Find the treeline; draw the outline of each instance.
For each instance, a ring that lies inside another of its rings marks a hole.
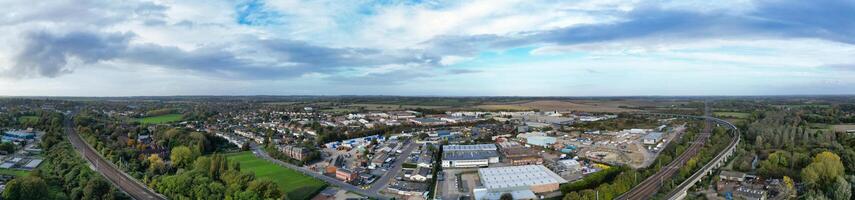
[[[86,112],[78,114],[75,120],[77,128],[87,141],[103,155],[125,171],[156,191],[171,199],[218,199],[239,200],[262,199],[287,199],[285,193],[281,191],[275,183],[267,180],[256,180],[254,175],[249,172],[240,172],[240,167],[238,163],[230,163],[225,156],[219,154],[222,143],[228,143],[208,133],[192,131],[184,128],[159,127],[151,130],[132,123],[127,125],[120,120],[112,120],[96,113]],[[153,140],[148,144],[142,143],[135,140],[141,135],[152,135]]]
[[[215,199],[238,200],[269,199],[287,199],[285,193],[279,189],[275,182],[267,180],[257,180],[252,172],[240,172],[240,165],[236,162],[231,162],[224,156],[220,154],[214,154],[210,156],[203,156],[193,159],[192,165],[188,165],[184,167],[175,175],[166,175],[154,180],[148,182],[148,186],[171,199]]]
[[[825,121],[843,115],[844,111],[838,111],[836,107],[808,106],[783,109],[770,109],[762,117],[749,123],[745,132],[745,141],[733,165],[734,169],[741,171],[752,172],[764,177],[775,178],[791,178],[804,184],[803,192],[800,197],[808,199],[849,199],[855,182],[855,137],[845,133],[837,133],[824,129],[814,130],[810,128],[809,123],[823,122],[836,122],[835,120]],[[755,169],[751,163],[755,157],[760,160]],[[838,107],[848,107],[842,105]]]
[[[45,153],[45,159],[39,168],[32,171],[29,175],[18,177],[8,183],[3,193],[3,199],[15,200],[20,199],[32,200],[51,199],[73,199],[131,199],[117,190],[113,186],[97,173],[91,170],[86,162],[75,151],[63,135],[62,131],[62,115],[55,113],[41,115],[41,121],[48,121],[43,128],[47,131],[40,144]]]

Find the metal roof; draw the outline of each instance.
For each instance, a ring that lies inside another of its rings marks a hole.
[[[482,168],[478,170],[481,178],[481,181],[486,189],[493,190],[508,188],[558,183],[556,184],[566,183],[567,181],[562,178],[557,174],[548,169],[542,165],[524,165],[520,166],[499,167],[493,168]]]
[[[497,150],[497,148],[495,144],[476,144],[472,145],[446,145],[443,147],[443,151],[464,151],[481,150],[486,151],[488,150],[493,151]]]
[[[498,157],[498,153],[495,151],[485,151],[477,150],[475,151],[447,151],[443,152],[443,160],[471,160],[488,159],[492,157]]]

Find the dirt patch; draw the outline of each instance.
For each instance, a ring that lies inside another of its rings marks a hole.
[[[855,130],[855,124],[841,124],[837,125],[832,125],[831,128],[836,132],[845,132],[849,130]]]

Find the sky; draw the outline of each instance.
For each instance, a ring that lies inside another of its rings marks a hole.
[[[0,1],[0,80],[0,96],[149,96],[172,95],[378,95],[431,96],[646,96],[677,95],[778,95],[855,94],[855,1],[814,0],[810,1],[690,0],[660,1],[608,0],[554,1],[550,0],[398,1],[285,0],[279,1],[249,0],[225,1],[208,0],[154,1],[42,0],[36,1]]]

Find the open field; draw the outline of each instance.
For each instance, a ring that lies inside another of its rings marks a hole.
[[[362,103],[358,104],[352,104],[348,106],[355,109],[362,106],[366,110],[377,111],[398,110],[415,109],[419,108],[426,109],[438,109],[449,108],[449,106],[422,105],[414,105],[392,104],[365,104]]]
[[[142,124],[159,124],[172,122],[181,120],[183,115],[179,114],[165,114],[167,115],[162,115],[150,117],[141,118],[135,119]]]
[[[831,125],[831,129],[836,132],[844,132],[848,130],[855,130],[855,124],[840,124],[836,125]]]
[[[27,123],[25,122],[32,121],[34,123],[40,120],[38,116],[22,116],[18,118],[18,121],[22,123]]]
[[[593,112],[608,112],[612,113],[619,112],[632,112],[638,110],[621,108],[617,106],[604,104],[604,105],[588,103],[576,103],[568,101],[548,100],[540,100],[538,101],[530,101],[506,103],[499,103],[497,104],[489,103],[473,107],[477,109],[494,110],[532,110],[534,109],[544,111],[570,111]]]
[[[25,176],[29,174],[30,172],[31,171],[12,169],[0,169],[0,174],[8,175],[21,176]]]
[[[268,161],[256,157],[250,152],[241,152],[239,153],[229,154],[227,157],[232,161],[236,161],[240,163],[241,171],[246,171],[253,172],[257,178],[270,180],[274,182],[279,186],[281,190],[287,193],[288,199],[303,200],[312,198],[312,196],[325,187],[325,183],[311,177],[303,175],[296,171],[283,167],[277,165]]]
[[[749,117],[750,117],[751,114],[750,113],[738,112],[714,112],[714,116],[717,116],[725,118],[730,118],[745,119]]]

